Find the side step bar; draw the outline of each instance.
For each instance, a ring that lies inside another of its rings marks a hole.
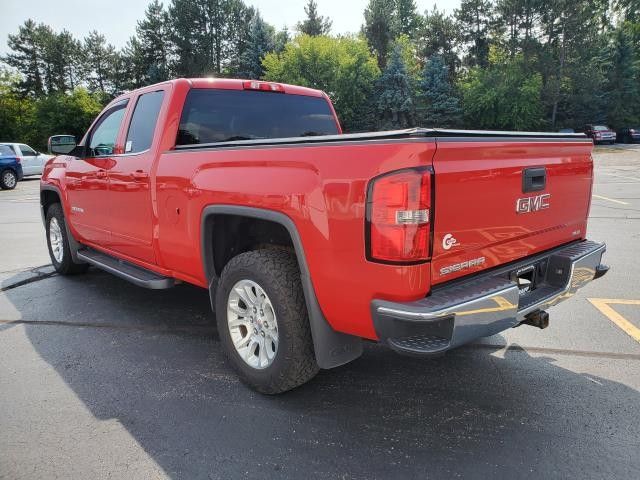
[[[165,277],[142,267],[127,262],[89,248],[83,248],[77,252],[77,256],[78,260],[83,261],[117,276],[141,287],[158,290],[172,288],[175,284],[174,278]]]

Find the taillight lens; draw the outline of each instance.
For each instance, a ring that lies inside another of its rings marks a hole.
[[[429,255],[430,222],[431,210],[431,172],[424,170],[403,170],[374,179],[370,185],[367,200],[368,255],[369,260],[396,263],[409,263],[427,260]]]

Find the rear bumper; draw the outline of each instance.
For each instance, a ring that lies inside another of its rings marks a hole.
[[[398,352],[416,355],[435,355],[485,336],[489,336],[522,323],[527,315],[546,309],[569,298],[589,282],[604,275],[609,269],[600,263],[607,246],[591,241],[584,241],[533,256],[521,262],[435,289],[430,296],[414,302],[402,303],[374,300],[371,305],[373,320],[379,339]],[[521,296],[517,283],[510,275],[514,271],[532,264],[544,265],[544,275],[534,290]]]

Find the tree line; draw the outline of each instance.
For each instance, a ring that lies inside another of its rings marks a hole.
[[[307,1],[304,18],[292,30],[276,28],[263,20],[259,11],[240,0],[172,0],[165,6],[158,0],[152,0],[125,47],[116,50],[97,30],[80,40],[66,30],[57,32],[47,25],[28,20],[8,37],[9,53],[1,58],[0,87],[0,139],[30,141],[40,147],[50,133],[81,134],[104,104],[119,93],[172,78],[210,76],[256,78],[320,88],[330,95],[346,131],[364,131],[418,126],[484,129],[547,130],[581,127],[584,123],[605,122],[615,127],[640,125],[640,0],[464,0],[451,15],[437,9],[419,13],[413,0],[370,0],[363,14],[362,31],[349,35],[332,35],[332,21],[320,15],[315,0]]]

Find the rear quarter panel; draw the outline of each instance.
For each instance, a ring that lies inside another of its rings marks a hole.
[[[435,144],[431,139],[420,139],[391,142],[342,143],[294,147],[223,149],[166,152],[160,156],[156,174],[159,219],[158,234],[160,261],[162,265],[203,286],[207,286],[200,247],[200,225],[202,212],[207,205],[239,205],[278,211],[291,218],[299,231],[317,297],[327,320],[336,330],[372,339],[376,338],[369,311],[372,298],[407,301],[423,297],[430,289],[429,264],[406,267],[392,266],[368,262],[365,257],[364,231],[366,190],[370,178],[385,172],[420,165],[431,165]]]

